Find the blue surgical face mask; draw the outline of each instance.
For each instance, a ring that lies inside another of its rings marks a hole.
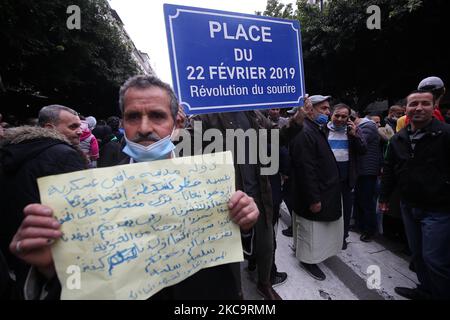
[[[122,151],[129,156],[136,162],[144,162],[157,160],[164,159],[168,158],[169,154],[175,149],[175,146],[171,140],[171,137],[174,131],[173,129],[172,134],[148,146],[144,146],[138,143],[136,143],[127,139],[126,135],[124,136],[126,141],[126,145]]]
[[[328,116],[324,114],[320,114],[315,118],[315,122],[319,124],[319,125],[323,125],[327,123],[328,121]]]
[[[337,132],[342,132],[346,130],[346,126],[344,125],[335,125],[335,124],[331,122],[331,127]]]

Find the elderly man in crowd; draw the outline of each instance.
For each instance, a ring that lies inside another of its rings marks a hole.
[[[319,263],[336,254],[341,250],[344,231],[341,206],[341,189],[338,164],[327,140],[326,129],[330,113],[329,96],[316,95],[309,98],[311,103],[304,106],[306,117],[303,123],[303,128],[297,135],[292,143],[291,157],[294,183],[292,191],[295,195],[294,210],[294,242],[297,257],[308,274],[318,280],[325,280],[326,276],[319,267]]]
[[[120,106],[123,116],[126,144],[123,151],[127,156],[121,163],[144,162],[171,158],[175,147],[170,139],[175,128],[183,127],[182,118],[177,116],[179,109],[178,101],[169,85],[152,76],[135,76],[126,81],[120,90]],[[50,248],[53,241],[59,239],[62,235],[59,224],[52,216],[52,209],[46,206],[35,203],[27,206],[24,210],[26,217],[14,237],[10,245],[10,250],[18,257],[37,268],[42,276],[49,281],[57,281],[56,275]],[[179,283],[161,290],[151,298],[160,299],[238,299],[242,297],[240,283],[238,263],[231,263],[203,269]],[[231,218],[244,232],[250,230],[260,215],[254,200],[241,191],[237,191],[231,197],[228,204]],[[55,288],[51,295],[59,297],[59,289]]]

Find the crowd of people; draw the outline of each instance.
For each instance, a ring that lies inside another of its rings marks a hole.
[[[399,206],[411,256],[411,263],[420,283],[417,288],[395,287],[397,294],[410,299],[450,299],[450,161],[450,137],[449,112],[442,114],[439,105],[445,93],[444,83],[437,77],[427,77],[403,100],[390,107],[387,116],[372,113],[364,115],[344,103],[332,103],[333,97],[325,95],[305,96],[304,105],[287,111],[284,118],[280,109],[209,114],[186,117],[171,87],[154,76],[134,76],[121,86],[119,104],[122,116],[99,120],[92,116],[83,117],[74,110],[61,105],[51,105],[41,108],[36,121],[29,120],[25,126],[16,126],[0,121],[0,176],[3,222],[0,227],[0,297],[7,299],[59,299],[61,290],[51,254],[51,245],[62,236],[59,223],[52,217],[52,208],[39,204],[39,193],[36,180],[40,177],[93,168],[172,158],[176,147],[174,132],[181,129],[196,131],[195,121],[200,121],[202,130],[214,128],[224,132],[228,130],[278,130],[280,139],[271,143],[277,144],[280,162],[278,173],[268,176],[261,174],[262,162],[235,162],[236,191],[229,200],[230,218],[239,226],[248,270],[257,272],[257,290],[265,300],[282,300],[274,288],[289,280],[289,275],[279,270],[275,263],[276,229],[283,200],[292,218],[290,226],[281,232],[292,239],[292,247],[301,267],[316,280],[324,281],[327,277],[319,267],[322,262],[346,249],[350,229],[359,232],[361,241],[370,242],[381,232],[380,217],[394,207]],[[188,278],[155,294],[151,299],[243,299],[239,263],[231,263],[201,270]],[[252,149],[247,138],[240,142],[247,154]],[[237,150],[231,150],[236,160]]]

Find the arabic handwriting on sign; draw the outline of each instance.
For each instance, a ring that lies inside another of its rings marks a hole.
[[[160,194],[157,200],[150,201],[148,204],[151,206],[156,207],[163,205],[172,201],[172,198],[168,195],[164,194]]]
[[[197,217],[191,217],[193,218],[189,220],[191,220],[191,224],[194,224],[206,218],[208,218],[212,216],[214,212],[210,212],[209,214],[205,214]]]
[[[129,201],[125,201],[125,202],[117,204],[117,205],[111,207],[107,207],[103,208],[103,210],[102,215],[106,214],[115,209],[123,209],[140,207],[144,207],[145,205],[145,203],[141,202],[136,202],[134,203]]]
[[[176,273],[171,276],[164,278],[158,283],[160,284],[167,285],[171,283],[174,283],[172,282],[181,276],[181,275],[179,271],[176,272]]]
[[[94,237],[95,233],[95,230],[92,229],[86,232],[82,232],[77,229],[77,231],[71,234],[71,237],[69,237],[71,241],[78,241],[82,242],[91,238]]]
[[[159,182],[150,184],[150,185],[143,183],[140,184],[140,188],[141,189],[137,190],[136,196],[143,195],[147,195],[155,193],[166,190],[173,190],[174,188],[173,184],[172,183],[177,179],[173,178],[166,181],[166,180]]]
[[[104,243],[100,243],[96,244],[93,250],[93,252],[103,252],[107,250],[110,243],[110,241],[105,241]],[[115,247],[115,245],[113,249],[114,251]]]
[[[61,241],[55,246],[58,256],[66,256],[63,260],[56,258],[57,270],[63,270],[66,265],[79,265],[97,287],[97,281],[108,281],[112,283],[126,277],[126,281],[137,281],[135,285],[128,287],[125,295],[120,294],[121,299],[145,299],[152,295],[163,287],[182,280],[203,268],[231,261],[230,256],[237,262],[240,258],[228,251],[236,252],[243,251],[228,242],[238,234],[233,223],[229,218],[227,203],[234,188],[234,172],[215,164],[199,164],[179,165],[176,170],[167,169],[162,165],[155,168],[141,164],[105,169],[92,170],[58,181],[53,179],[45,186],[44,197],[51,193],[50,200],[57,199],[61,204],[60,208],[54,208],[56,218],[63,225]],[[119,297],[120,288],[115,292],[105,292],[105,297]],[[87,284],[87,290],[93,292],[94,284]],[[142,169],[134,170],[134,168],[141,165]]]
[[[210,260],[210,262],[215,262],[219,260],[224,260],[226,255],[226,254],[223,250],[220,255],[215,257],[212,257]]]
[[[83,212],[79,212],[77,215],[77,218],[80,219],[84,219],[84,218],[92,216],[96,214],[96,211],[92,208],[85,208]]]
[[[138,295],[134,290],[130,290],[129,296],[130,300],[136,300],[138,299]]]
[[[82,269],[83,272],[90,271],[98,271],[103,270],[105,269],[105,265],[104,261],[103,261],[106,256],[107,255],[103,255],[97,258],[97,260],[98,264],[93,264],[95,263],[89,264],[87,263],[79,256],[76,257],[77,263],[81,265]]]
[[[171,233],[167,238],[167,244],[170,245],[175,245],[179,242],[189,238],[189,233],[186,233],[183,229],[181,232],[177,234]]]
[[[164,273],[169,273],[176,270],[181,268],[181,264],[180,263],[172,264],[167,263],[163,268],[154,268],[146,272],[150,274],[150,276],[159,275],[163,274]]]
[[[96,231],[100,234],[101,240],[105,240],[105,234],[112,232],[113,229],[114,231],[114,226],[110,225],[112,224],[105,223],[101,223],[103,224],[98,225]]]
[[[117,190],[117,192],[104,195],[100,194],[99,195],[100,200],[104,203],[104,202],[111,201],[115,201],[123,199],[128,200],[127,192],[126,188],[122,188],[121,190]]]
[[[135,175],[128,175],[125,170],[122,170],[111,179],[109,178],[105,178],[100,184],[103,189],[110,189],[122,184],[127,181],[130,181],[135,179]]]
[[[129,248],[128,248],[118,251],[114,254],[108,258],[109,269],[108,270],[109,275],[112,275],[112,272],[113,268],[123,263],[124,262],[132,260],[137,258],[139,253],[143,251],[143,249],[139,249],[136,244]]]
[[[232,178],[227,174],[222,177],[218,178],[210,178],[205,182],[208,184],[217,184],[228,181]]]
[[[194,173],[201,174],[206,172],[207,170],[207,166],[203,164],[202,165],[196,164],[195,163],[194,168],[189,169],[189,173]]]
[[[161,226],[155,225],[153,225],[151,226],[154,231],[164,231],[166,232],[176,230],[183,226],[181,225],[183,224],[166,224]]]
[[[229,237],[233,234],[231,230],[229,230],[217,235],[209,235],[208,237],[208,241],[210,242],[214,241],[219,240],[225,237]]]
[[[179,189],[175,192],[177,193],[182,191],[187,188],[192,188],[201,184],[201,181],[198,180],[190,181],[190,179],[189,177],[185,177],[184,176],[183,181],[180,185],[179,183]]]
[[[180,171],[178,170],[177,170],[160,169],[153,172],[143,172],[139,174],[139,178],[158,177],[166,176],[171,175],[180,175]]]
[[[224,191],[216,190],[211,191],[213,192],[208,192],[208,194],[207,198],[210,199],[212,197],[216,196],[223,197],[225,196],[225,192]]]
[[[86,177],[83,177],[79,178],[68,181],[68,185],[63,185],[62,187],[58,187],[53,185],[48,189],[48,195],[52,195],[55,193],[63,194],[66,196],[70,194],[74,191],[79,191],[83,190],[87,188],[95,188],[98,184],[97,180],[95,178],[90,181],[86,181]]]
[[[202,198],[202,196],[200,192],[196,192],[191,190],[187,190],[182,192],[183,199],[187,201],[193,199]]]
[[[67,211],[67,207],[66,209],[66,213],[65,216],[62,217],[58,219],[58,221],[61,225],[74,219],[74,215],[71,213]]]
[[[215,249],[213,248],[211,248],[206,250],[202,249],[201,249],[199,253],[193,255],[191,250],[188,251],[189,258],[190,257],[187,261],[189,263],[196,260],[215,253]]]
[[[191,208],[185,209],[173,207],[171,209],[172,214],[177,216],[182,217],[186,216],[191,212],[195,210],[196,209]]]

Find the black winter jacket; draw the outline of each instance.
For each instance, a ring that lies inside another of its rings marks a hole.
[[[5,259],[0,249],[0,300],[17,300],[21,298],[15,284],[11,278],[9,273],[9,269]]]
[[[20,270],[24,265],[9,252],[8,245],[23,220],[23,208],[31,203],[40,203],[40,198],[37,183],[37,178],[80,170],[86,168],[86,162],[82,152],[71,145],[64,136],[52,130],[35,127],[19,127],[6,130],[4,138],[0,141],[0,157],[1,169],[0,184],[2,192],[0,194],[1,204],[0,215],[2,223],[0,225],[0,244],[11,269],[15,270],[20,282],[20,277],[25,275]]]
[[[338,220],[341,216],[341,193],[338,167],[333,153],[328,142],[325,130],[321,127],[309,119],[305,119],[303,126],[303,130],[295,137],[291,153],[293,176],[294,210],[299,215],[309,220],[318,221],[333,221]],[[308,206],[321,201],[322,209],[320,213],[311,213]]]
[[[382,185],[380,197],[380,202],[387,202],[395,187],[398,186],[401,194],[401,199],[409,205],[413,207],[429,210],[434,210],[450,213],[450,125],[441,122],[433,118],[431,123],[424,129],[425,133],[424,137],[417,141],[414,151],[411,147],[411,142],[409,137],[409,133],[411,129],[410,125],[404,128],[391,138],[386,155],[382,180]]]

